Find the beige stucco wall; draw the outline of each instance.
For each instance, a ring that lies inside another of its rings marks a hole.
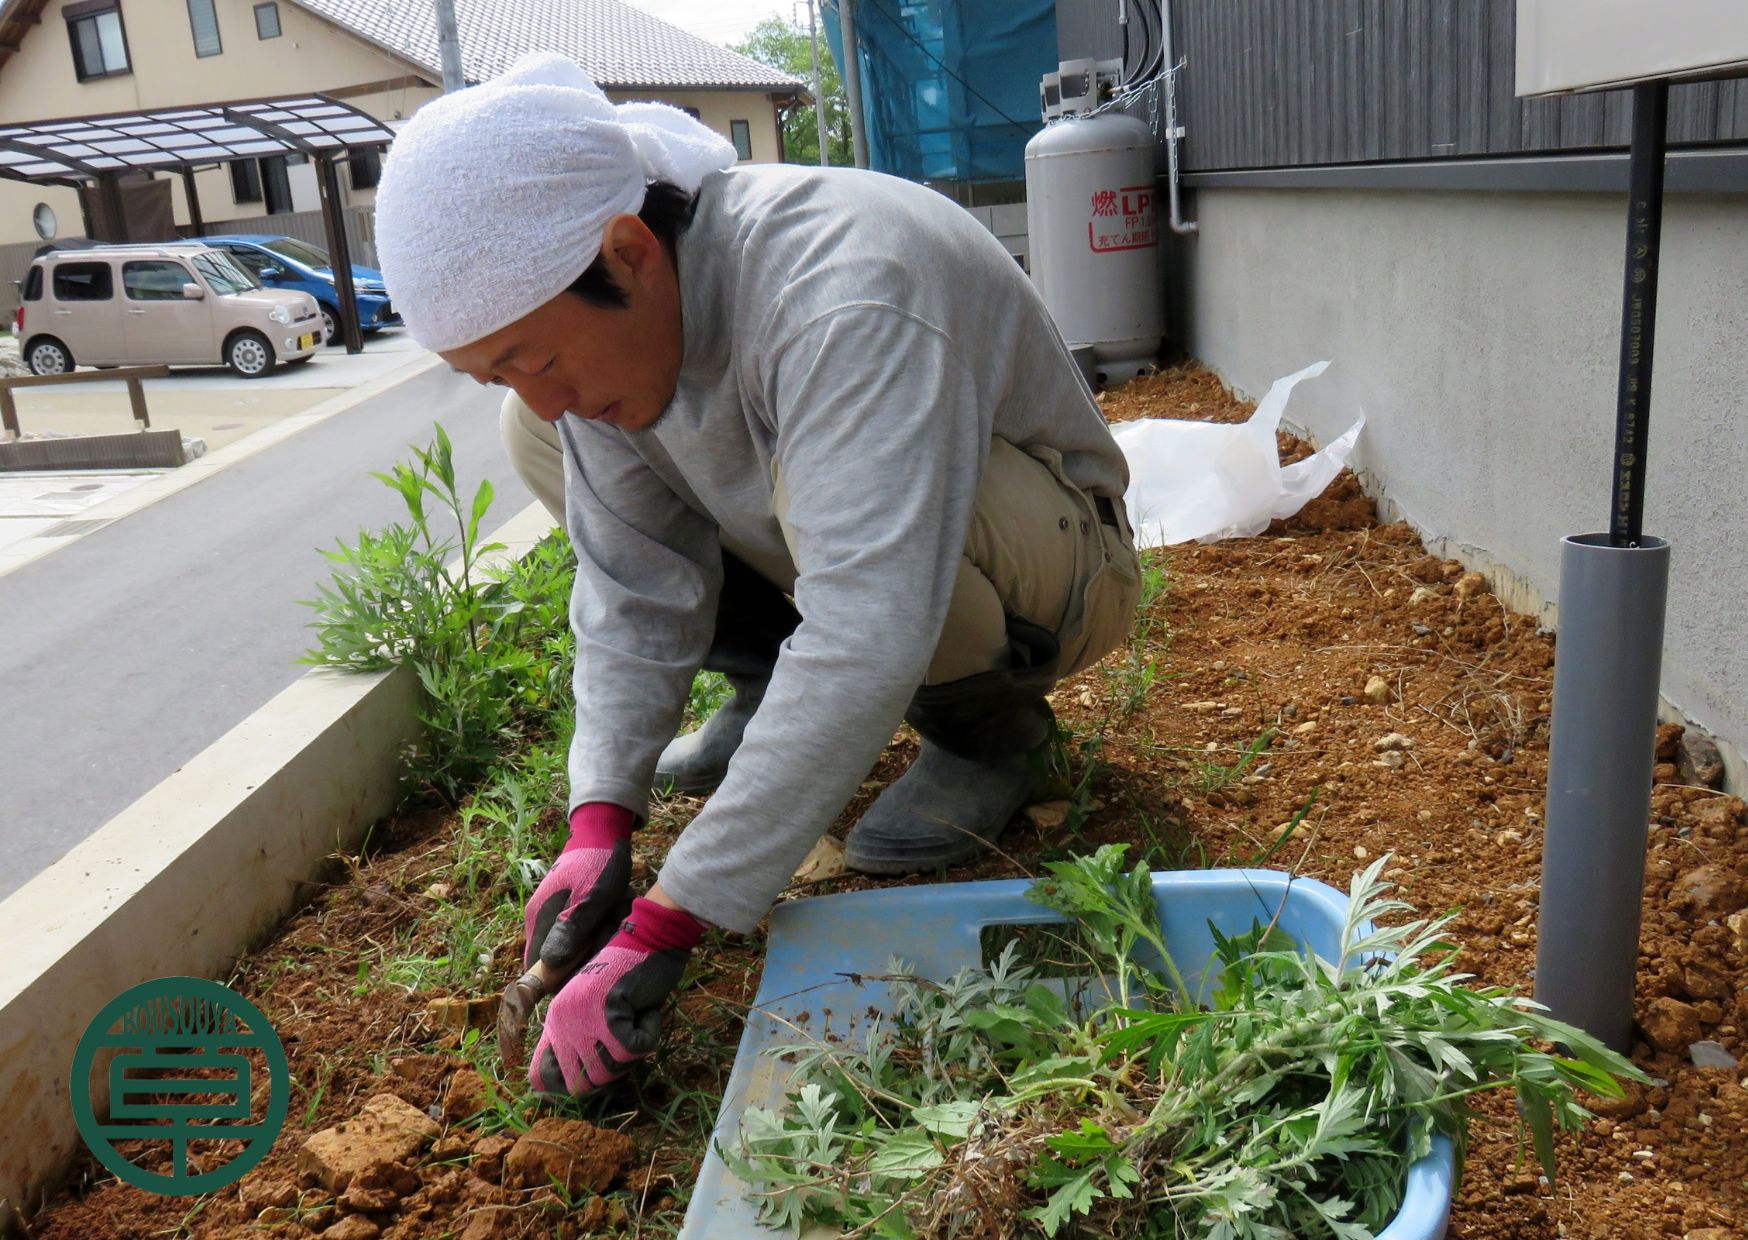
[[[63,10],[68,0],[52,0],[18,52],[0,70],[0,117],[16,122],[265,97],[308,91],[339,93],[351,104],[392,125],[441,93],[435,86],[404,83],[418,72],[412,64],[324,22],[287,0],[279,0],[281,37],[264,41],[256,38],[252,0],[216,0],[222,53],[196,58],[186,6],[179,0],[120,0],[132,73],[85,82],[77,81]],[[749,122],[754,162],[774,162],[780,157],[772,99],[765,91],[610,92],[617,101],[651,98],[698,110],[701,120],[728,139],[733,119]],[[31,214],[37,202],[48,202],[58,215],[60,237],[83,235],[78,196],[70,189],[0,180],[0,245],[36,241]],[[196,174],[203,218],[208,225],[263,214],[262,203],[235,204],[228,170],[221,168]],[[291,179],[297,209],[315,209],[310,169],[293,167]],[[174,173],[169,175],[178,224],[190,222],[181,178]],[[349,203],[366,204],[374,199],[374,190],[352,191],[343,172],[341,190]],[[380,88],[352,94],[364,86]]]
[[[265,41],[256,36],[252,0],[217,0],[221,54],[196,58],[186,6],[176,0],[120,0],[132,73],[84,82],[77,80],[63,10],[68,0],[52,0],[20,49],[0,70],[0,116],[15,122],[284,95],[302,91],[339,92],[411,77],[416,70],[407,62],[323,22],[286,0],[279,2],[281,36]],[[48,202],[57,212],[60,236],[79,236],[84,231],[76,192],[69,189],[0,180],[0,245],[35,240],[31,217],[36,202]],[[433,87],[400,85],[345,97],[354,105],[386,121],[406,117],[439,92]],[[235,204],[228,172],[221,168],[196,174],[204,219],[210,223],[261,214],[261,203]],[[178,224],[190,221],[180,176],[170,174]],[[291,170],[299,207],[314,207],[306,188],[297,184],[299,169]],[[351,192],[342,174],[343,192],[351,202],[370,202],[372,191]]]
[[[670,91],[664,92],[608,91],[609,97],[618,102],[653,99],[678,106],[698,109],[700,121],[727,138],[731,138],[731,120],[746,120],[750,125],[752,145],[752,162],[777,162],[780,158],[774,108],[771,97],[767,92],[749,91]]]
[[[37,27],[0,72],[0,115],[13,122],[272,96],[309,90],[325,92],[404,77],[416,71],[406,62],[317,19],[288,0],[278,0],[282,35],[266,41],[257,39],[252,12],[254,0],[216,0],[223,53],[205,58],[196,58],[186,5],[179,0],[120,0],[132,73],[81,83],[76,77],[63,10],[67,0],[50,0]],[[360,97],[351,101],[375,115],[391,117],[405,108],[399,90]]]

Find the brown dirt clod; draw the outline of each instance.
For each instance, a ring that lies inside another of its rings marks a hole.
[[[299,1156],[299,1169],[327,1191],[342,1193],[355,1178],[368,1174],[374,1177],[386,1176],[385,1166],[416,1155],[440,1134],[436,1121],[394,1094],[380,1094],[372,1098],[354,1119],[314,1134],[304,1144]]]
[[[557,1182],[571,1195],[586,1190],[597,1194],[604,1192],[628,1170],[636,1156],[636,1144],[631,1137],[615,1130],[598,1128],[586,1122],[549,1116],[540,1119],[516,1141],[504,1162],[504,1181],[511,1188],[530,1188]]]

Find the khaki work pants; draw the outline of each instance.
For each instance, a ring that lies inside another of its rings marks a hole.
[[[1066,479],[1058,453],[1046,447],[1022,449],[999,437],[993,438],[947,619],[924,683],[936,686],[1005,667],[1009,649],[1008,616],[1017,616],[1054,634],[1062,647],[1055,674],[1064,678],[1088,667],[1128,637],[1140,591],[1139,564],[1124,504],[1086,494]],[[555,426],[536,417],[514,393],[508,393],[501,411],[501,436],[514,470],[561,525],[564,511],[562,445]],[[786,593],[794,588],[795,531],[787,519],[788,493],[780,472],[774,470],[773,510],[789,548],[791,562],[777,563],[724,541],[725,548]]]

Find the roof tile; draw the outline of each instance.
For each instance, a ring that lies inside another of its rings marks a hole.
[[[474,83],[498,76],[522,55],[536,51],[554,51],[575,59],[604,88],[649,87],[803,89],[801,81],[712,43],[619,0],[454,0],[466,78]],[[393,0],[294,0],[298,5],[408,59],[437,75],[441,74],[434,5]]]

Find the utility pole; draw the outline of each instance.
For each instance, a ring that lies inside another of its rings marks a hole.
[[[845,63],[841,67],[850,115],[852,143],[855,166],[861,168],[869,167],[869,156],[863,118],[862,95],[855,9],[855,0],[838,0]]]
[[[441,60],[444,93],[451,93],[462,89],[465,85],[454,0],[434,0]]]
[[[818,133],[818,156],[820,167],[829,166],[828,140],[825,104],[819,59],[817,12],[814,0],[807,0],[811,43],[812,84],[815,101],[816,126]]]

